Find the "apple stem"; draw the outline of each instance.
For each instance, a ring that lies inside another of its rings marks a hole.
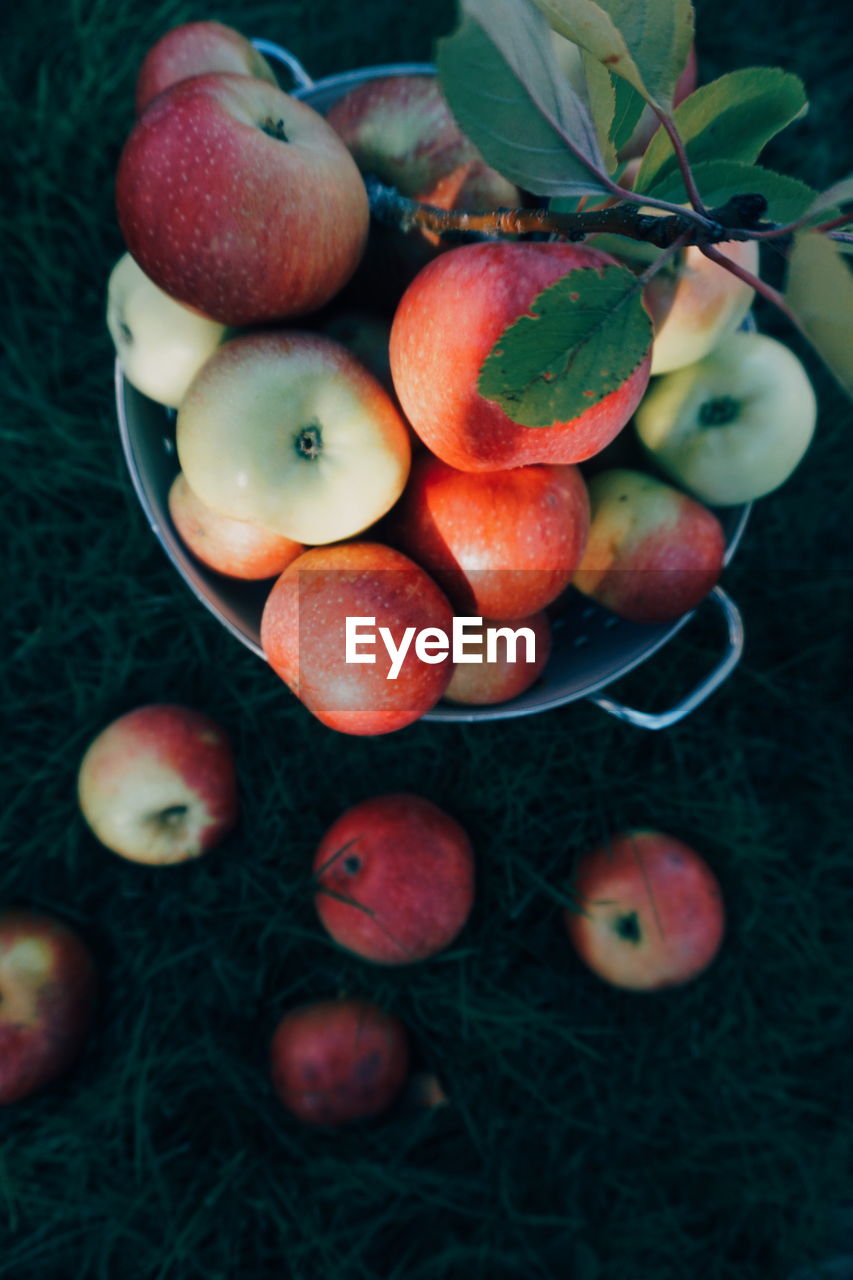
[[[629,914],[618,917],[616,921],[616,931],[620,938],[626,941],[630,941],[636,945],[640,943],[642,935],[638,916],[636,912],[630,912]]]
[[[672,116],[658,107],[653,105],[653,110],[667,134],[673,147],[688,198],[696,212],[707,217],[707,212],[704,206],[692,172],[684,143]]]
[[[173,827],[179,826],[185,818],[188,812],[188,806],[184,804],[176,804],[151,815],[151,821],[159,825],[163,824]]]
[[[311,460],[317,459],[322,453],[322,434],[319,424],[311,423],[299,430],[295,438],[295,445],[297,453],[302,457]]]

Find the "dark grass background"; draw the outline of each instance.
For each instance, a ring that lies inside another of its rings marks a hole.
[[[4,624],[1,901],[36,904],[76,923],[95,947],[104,981],[100,1023],[79,1067],[60,1087],[0,1114],[0,1276],[14,1280],[436,1280],[441,1277],[535,1280],[770,1280],[824,1254],[830,1210],[849,1197],[853,1102],[853,877],[849,676],[853,478],[850,407],[808,353],[764,310],[758,318],[803,353],[821,399],[820,429],[806,461],[783,491],[760,503],[725,583],[744,608],[749,643],[742,666],[721,692],[684,724],[654,738],[582,704],[507,725],[421,725],[381,740],[346,739],[313,723],[274,678],[203,611],[169,567],[137,507],[119,452],[104,309],[106,274],[121,249],[111,201],[114,165],[130,123],[134,75],[145,47],[177,20],[214,16],[290,46],[316,75],[374,62],[430,58],[433,39],[453,25],[451,0],[415,7],[398,0],[291,0],[242,6],[71,1],[4,11],[0,172]],[[461,818],[477,845],[480,893],[472,922],[453,952],[408,970],[378,971],[334,949],[315,922],[307,873],[318,836],[344,807],[369,793],[416,788]],[[579,967],[560,931],[559,911],[576,853],[627,822],[668,828],[704,851],[722,880],[730,915],[729,939],[714,969],[685,991],[649,998],[615,993]],[[157,873],[126,864],[98,847],[75,810],[74,775],[84,746],[110,718],[144,701],[183,700],[213,713],[234,737],[245,816],[227,845],[198,864]],[[266,1049],[274,1022],[291,1003],[344,991],[372,996],[409,1025],[421,1064],[440,1075],[452,1105],[429,1113],[404,1104],[384,1122],[337,1133],[304,1131],[277,1107],[266,1078]],[[847,5],[720,1],[700,4],[698,48],[703,79],[742,64],[785,64],[807,80],[813,110],[768,149],[766,162],[823,186],[851,167],[851,44]],[[649,708],[671,702],[715,659],[721,639],[712,625],[695,625],[618,692]]]

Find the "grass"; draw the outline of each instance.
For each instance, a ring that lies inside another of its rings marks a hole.
[[[5,634],[1,901],[36,904],[76,923],[95,948],[104,982],[99,1022],[78,1069],[58,1087],[0,1114],[0,1276],[5,1280],[455,1280],[785,1280],[796,1265],[821,1258],[830,1211],[850,1195],[853,864],[850,857],[851,456],[851,409],[807,351],[766,311],[759,319],[803,354],[821,398],[816,445],[784,491],[760,503],[725,583],[744,607],[749,644],[741,667],[714,699],[682,725],[652,738],[584,704],[509,724],[416,726],[389,738],[350,740],[322,729],[201,609],[170,569],[138,510],[119,454],[103,315],[106,274],[121,248],[112,206],[112,174],[131,116],[133,78],[144,48],[169,24],[210,12],[175,0],[148,5],[69,0],[4,17],[2,275]],[[414,788],[454,813],[469,829],[478,854],[479,895],[473,919],[453,951],[410,970],[376,970],[333,948],[314,917],[308,873],[318,837],[345,806],[371,793]],[[126,864],[99,848],[76,813],[74,774],[87,741],[112,717],[144,701],[181,699],[214,714],[235,740],[244,820],[223,848],[197,864],[158,873]],[[714,969],[683,991],[648,999],[611,991],[579,968],[562,935],[558,918],[576,853],[627,823],[668,828],[704,851],[721,879],[729,911],[729,939]],[[395,1009],[411,1029],[419,1064],[439,1074],[452,1105],[429,1113],[405,1103],[383,1122],[336,1133],[304,1131],[278,1108],[266,1077],[266,1048],[277,1017],[294,1002],[345,990]],[[785,63],[806,79],[813,110],[767,150],[766,163],[823,186],[850,169],[849,21],[839,8],[708,0],[699,6],[699,54],[703,79],[740,65]],[[221,6],[215,16],[289,45],[317,75],[369,63],[425,58],[452,21],[452,4],[284,0]],[[618,688],[643,707],[669,702],[713,661],[720,638],[699,624]]]

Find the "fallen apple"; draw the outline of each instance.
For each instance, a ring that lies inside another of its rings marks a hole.
[[[277,86],[276,76],[266,59],[249,41],[235,29],[215,21],[198,21],[182,24],[165,33],[146,53],[138,74],[135,95],[136,111],[139,115],[153,98],[173,84],[196,75],[215,72],[228,72],[247,75]]]
[[[150,704],[125,714],[100,731],[85,752],[78,775],[78,799],[83,816],[100,843],[133,862],[164,866],[197,857],[219,843],[236,822],[238,806],[237,783],[231,748],[224,732],[206,715],[187,707],[171,704]]]
[[[170,516],[180,539],[196,558],[219,573],[242,580],[262,580],[277,576],[306,549],[301,544],[246,521],[238,521],[215,512],[198,498],[189,487],[183,474],[179,472],[169,490],[167,502]]]
[[[474,860],[469,838],[458,822],[427,799],[408,793],[375,796],[350,808],[335,821],[322,838],[314,857],[315,905],[322,924],[337,943],[364,958],[380,964],[405,964],[421,961],[446,948],[459,935],[470,913],[474,897]]]
[[[151,281],[127,252],[119,259],[108,278],[107,323],[125,378],[141,393],[168,407],[177,408],[197,372],[226,336],[226,327],[177,302]]]
[[[389,1108],[399,1095],[407,1076],[409,1060],[408,1036],[400,1020],[366,1000],[343,999],[313,1003],[291,1010],[280,1020],[272,1039],[270,1055],[273,1087],[284,1106],[302,1122],[319,1125],[337,1125],[378,1115]]]
[[[619,833],[602,846],[580,857],[573,882],[579,909],[565,911],[564,919],[570,938],[581,958],[597,975],[613,985],[635,991],[648,991],[685,984],[704,971],[718,952],[724,933],[724,906],[718,882],[703,857],[681,841],[660,831],[638,830]]]
[[[329,543],[358,534],[385,514],[401,494],[409,472],[410,444],[404,420],[385,389],[344,346],[318,334],[295,332],[257,332],[223,343],[194,381],[179,409],[176,432],[178,458],[191,490],[208,506],[231,519],[252,521],[291,540],[310,545]]]
[[[426,452],[415,457],[409,482],[388,523],[390,539],[434,577],[459,613],[506,619],[520,618],[548,606],[570,583],[583,553],[589,526],[589,504],[585,485],[577,467],[542,464],[478,473],[457,470]]]
[[[94,963],[87,947],[73,929],[50,915],[21,908],[0,909],[0,1105],[8,1105],[28,1097],[62,1075],[75,1060],[90,1029],[94,1012],[96,979]]]
[[[551,650],[551,629],[547,614],[542,610],[530,616],[509,621],[483,618],[482,640],[469,646],[471,655],[479,654],[481,661],[458,662],[444,696],[446,701],[471,705],[489,705],[502,703],[518,696],[534,684],[546,666]],[[493,638],[494,652],[488,653],[488,637],[491,631]],[[533,637],[528,648],[526,632]]]
[[[225,324],[238,327],[299,315],[319,308],[339,291],[354,272],[365,247],[370,214],[363,179],[342,141],[316,110],[264,81],[241,75],[214,73],[180,81],[156,96],[137,121],[120,155],[116,183],[116,209],[127,248],[148,276],[170,296]]]
[[[717,582],[722,571],[726,547],[725,535],[718,518],[698,501],[654,477],[624,468],[599,472],[588,481],[592,517],[586,550],[574,578],[574,587],[621,617],[640,623],[668,622],[695,608]]]
[[[531,302],[543,289],[571,273],[612,264],[615,260],[605,253],[571,244],[552,242],[487,242],[454,248],[437,257],[419,272],[401,299],[392,324],[390,354],[395,389],[407,418],[427,447],[449,465],[464,471],[490,471],[534,463],[576,463],[599,452],[622,430],[642,397],[648,383],[650,355],[645,358],[624,383],[572,419],[543,428],[529,428],[516,423],[494,402],[484,399],[477,390],[481,367],[504,330],[529,310]]]
[[[813,436],[817,415],[816,395],[802,363],[787,346],[764,334],[737,332],[699,362],[656,379],[636,414],[636,429],[641,441],[660,468],[704,502],[720,506],[742,504],[772,492],[787,480],[803,457]]]
[[[454,667],[446,651],[428,641],[431,633],[450,633],[454,617],[449,602],[430,576],[406,556],[379,543],[355,542],[311,549],[290,564],[272,588],[261,616],[260,641],[271,667],[320,721],[338,731],[363,735],[389,733],[411,724],[438,702],[448,684]],[[357,643],[353,623],[372,628],[373,643]]]

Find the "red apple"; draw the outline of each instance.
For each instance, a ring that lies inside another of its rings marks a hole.
[[[36,1092],[66,1071],[76,1057],[91,1026],[95,1000],[95,969],[88,948],[68,926],[51,916],[20,908],[7,908],[0,911],[0,1105],[14,1103]]]
[[[438,580],[459,613],[506,619],[519,618],[544,608],[569,585],[583,553],[589,526],[589,505],[585,483],[576,467],[544,464],[478,473],[457,470],[425,452],[414,459],[409,482],[389,521],[393,541]]]
[[[452,466],[465,471],[488,471],[539,462],[571,464],[601,451],[626,424],[644,393],[649,377],[649,357],[616,389],[572,419],[543,429],[517,425],[496,403],[484,399],[476,389],[481,367],[500,336],[520,316],[529,313],[531,302],[543,289],[572,272],[600,268],[616,261],[600,251],[565,243],[547,242],[487,242],[458,247],[437,257],[416,276],[401,299],[392,326],[390,350],[392,374],[399,400],[412,426],[430,450]]]
[[[451,634],[453,615],[447,599],[427,573],[398,551],[374,542],[353,542],[311,549],[290,564],[270,591],[261,617],[261,644],[272,668],[318,719],[333,729],[359,735],[381,734],[405,727],[434,706],[444,692],[452,674],[452,663],[446,654],[416,650],[418,634],[427,630]],[[373,633],[373,641],[352,641],[353,661],[347,662],[348,618],[362,634]],[[392,659],[388,643],[398,656]]]
[[[616,986],[633,990],[652,990],[680,985],[696,977],[711,963],[719,948],[724,934],[724,908],[719,885],[707,863],[694,850],[677,839],[660,831],[640,830],[619,833],[606,844],[583,856],[577,866],[574,884],[580,910],[564,912],[565,925],[579,956],[598,976]]]
[[[520,695],[534,684],[546,666],[551,650],[551,631],[547,614],[541,611],[529,616],[508,622],[491,619],[483,619],[483,640],[479,645],[471,644],[470,653],[486,653],[486,634],[490,629],[509,630],[515,633],[527,628],[533,635],[533,658],[528,662],[526,645],[520,638],[513,648],[499,634],[496,640],[497,656],[495,660],[476,663],[457,663],[452,678],[444,696],[447,701],[473,705],[490,705],[504,702]]]
[[[244,36],[234,29],[216,21],[198,21],[181,25],[167,32],[147,51],[138,75],[135,98],[136,111],[139,115],[155,96],[173,84],[196,75],[214,72],[231,72],[255,77],[277,86],[275,74],[267,61]]]
[[[318,890],[314,902],[323,925],[340,945],[369,960],[382,964],[405,964],[423,960],[448,946],[461,931],[470,913],[474,896],[474,861],[470,842],[461,825],[430,801],[411,793],[375,796],[346,810],[326,832],[314,856],[314,874]]]
[[[189,487],[183,473],[179,473],[171,485],[168,496],[169,512],[178,534],[185,545],[205,565],[225,575],[246,580],[263,580],[280,574],[304,549],[303,545],[247,521],[238,521],[215,512],[198,498]]]
[[[271,1043],[271,1072],[274,1089],[284,1105],[299,1119],[309,1124],[334,1125],[375,1116],[389,1108],[399,1094],[407,1076],[409,1057],[408,1038],[400,1020],[373,1004],[357,998],[308,1004],[288,1012],[278,1024]]]
[[[366,242],[369,214],[365,187],[354,161],[332,128],[315,109],[263,81],[240,75],[214,73],[181,81],[157,96],[143,112],[126,142],[119,161],[116,186],[117,215],[128,249],[146,274],[170,296],[227,325],[238,327],[298,315],[320,307],[342,288],[359,263]]]
[[[675,619],[696,606],[714,586],[721,574],[726,550],[725,536],[718,518],[701,503],[649,475],[625,469],[603,471],[588,480],[592,517],[587,547],[573,583],[583,593],[625,619],[643,623],[660,623]]]
[[[78,797],[83,816],[98,839],[111,850],[132,861],[154,865],[166,865],[195,858],[220,842],[236,821],[238,807],[237,784],[231,747],[222,729],[207,716],[191,708],[170,704],[150,704],[125,714],[103,729],[87,748],[78,773]]]

